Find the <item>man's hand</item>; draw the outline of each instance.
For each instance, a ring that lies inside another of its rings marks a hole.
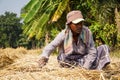
[[[44,57],[41,57],[38,62],[39,67],[41,68],[46,65],[47,61],[48,63],[48,58]]]

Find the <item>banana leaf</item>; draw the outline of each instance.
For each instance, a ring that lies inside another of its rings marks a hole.
[[[69,3],[69,0],[62,0],[62,2],[60,2],[57,9],[52,17],[51,22],[57,21],[61,16],[67,7]]]

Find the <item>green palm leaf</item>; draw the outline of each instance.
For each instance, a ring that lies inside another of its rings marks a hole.
[[[52,12],[55,8],[55,5],[51,5],[45,8],[48,8],[44,11],[46,12],[42,12],[44,13],[40,15],[42,16],[38,18],[33,21],[28,25],[30,26],[24,26],[27,28],[24,29],[24,33],[25,33],[30,36],[28,37],[30,38],[36,35],[36,38],[39,39],[40,39],[40,38],[43,34],[45,30],[46,26],[45,26],[49,20],[50,18],[50,16]]]
[[[31,27],[31,25],[34,23],[32,22],[30,23],[25,25],[24,23],[23,28],[24,31],[22,32],[25,34],[27,34],[27,33]]]
[[[37,20],[34,20],[33,25],[32,23],[31,27],[27,33],[29,36],[29,38],[31,38],[37,34],[40,27],[39,25],[39,27],[37,26],[39,23],[39,19],[35,19]]]
[[[30,0],[30,2],[28,2],[28,4],[21,9],[21,15],[19,15],[23,18],[25,18],[26,14],[30,11],[33,6],[34,3],[35,5],[36,1],[37,0]]]
[[[53,15],[59,15],[59,19],[60,17],[66,8],[68,4],[69,0],[61,0],[63,1],[59,3],[58,1],[41,0],[36,0],[36,2],[35,2],[31,0],[28,4],[28,5],[24,7],[24,8],[28,10],[29,11],[25,14],[24,21],[24,33],[28,35],[28,38],[31,38],[35,36],[36,39],[40,39],[43,35],[44,37],[44,35],[48,28],[48,26],[46,26],[51,18],[51,15],[55,12],[57,12]],[[56,11],[55,10],[58,4],[59,4],[59,5]],[[57,18],[58,20],[58,17]]]
[[[44,34],[45,26],[49,20],[50,18],[50,16],[52,12],[55,8],[55,5],[50,5],[44,13],[40,18],[38,22],[39,22],[37,26],[37,27],[41,27],[39,30],[37,35],[36,36],[37,39],[40,39],[42,31]]]
[[[36,1],[37,0],[31,0],[24,8],[24,10],[28,11],[32,9],[34,3],[35,5]]]
[[[41,8],[43,1],[46,1],[44,0],[36,0],[36,2],[32,3],[32,6],[30,10],[26,15],[24,21],[24,23],[27,23],[32,20],[39,11],[37,11]]]
[[[69,0],[62,0],[62,2],[60,2],[57,9],[52,17],[51,21],[53,22],[58,20],[61,16],[66,8],[67,8]]]

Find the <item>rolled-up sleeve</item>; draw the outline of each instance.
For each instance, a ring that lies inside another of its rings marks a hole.
[[[56,48],[57,47],[62,43],[64,39],[64,33],[65,35],[64,31],[65,32],[64,30],[62,31],[56,36],[54,40],[45,47],[41,55],[39,56],[45,56],[43,57],[49,58],[50,55]]]
[[[89,45],[90,45],[87,49],[87,53],[88,53],[85,58],[85,63],[84,63],[83,67],[88,69],[92,66],[92,62],[93,63],[97,56],[97,51],[94,45],[93,36],[92,38],[92,33],[90,31],[90,35],[89,38],[90,36],[90,41]]]

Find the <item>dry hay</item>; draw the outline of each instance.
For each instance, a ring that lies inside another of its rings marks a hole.
[[[38,54],[41,50],[40,49],[32,50],[27,50],[24,48],[20,47],[15,49],[12,48],[0,49],[0,69],[1,69],[8,66],[9,65],[15,62],[16,60],[21,58],[25,56],[25,54]]]
[[[8,67],[3,70],[1,70],[0,75],[1,73],[0,78],[0,80],[4,80],[4,79],[8,80],[11,79],[26,80],[30,79],[31,80],[81,80],[79,79],[86,80],[94,80],[100,78],[100,74],[102,74],[98,71],[91,71],[80,68],[60,68],[56,60],[56,56],[51,56],[49,62],[45,67],[41,68],[39,68],[37,63],[36,60],[37,58],[38,60],[38,55],[34,55],[32,54],[30,55],[25,55],[25,57],[21,59],[16,60],[16,62],[12,64]]]
[[[7,49],[0,49],[0,68],[4,67],[10,64],[14,63],[15,60],[24,56],[25,53],[26,55],[27,51],[25,48],[19,48],[15,49],[9,48],[5,48]]]
[[[80,68],[76,67],[78,68],[61,68],[58,63],[56,57],[57,56],[51,56],[49,61],[47,65],[45,67],[41,68],[38,67],[37,61],[39,58],[38,54],[40,50],[29,50],[29,51],[25,49],[25,51],[23,50],[25,53],[23,53],[23,56],[14,60],[14,63],[10,64],[1,70],[0,71],[0,80],[120,80],[120,70],[119,72],[120,66],[120,62],[116,63],[113,63],[109,65],[111,66],[107,66],[104,70],[100,71],[94,70],[87,70]],[[13,50],[13,52],[17,52],[18,51]],[[31,54],[33,53],[35,53],[36,54]],[[11,49],[11,51],[10,54],[12,51]],[[1,49],[0,51],[1,53]],[[20,53],[16,53],[18,54]],[[30,54],[28,54],[29,52]]]

